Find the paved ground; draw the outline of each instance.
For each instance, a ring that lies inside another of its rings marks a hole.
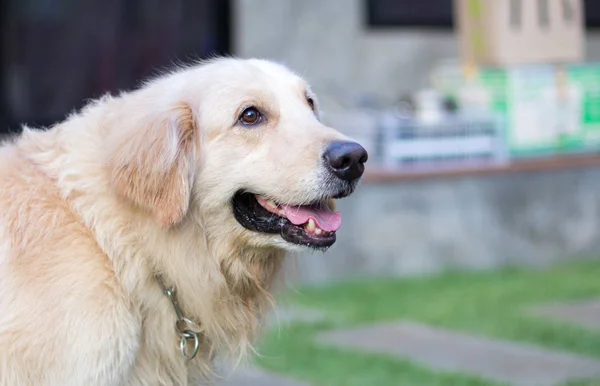
[[[585,328],[600,330],[600,299],[590,300],[590,301],[567,303],[559,303],[543,305],[535,307],[531,310],[534,314],[555,319],[564,322],[579,325]]]
[[[575,379],[600,377],[600,360],[581,357],[565,353],[560,353],[542,349],[531,345],[493,340],[410,323],[396,323],[330,332],[317,337],[317,341],[332,344],[342,348],[394,355],[402,359],[408,359],[438,370],[465,372],[517,386],[553,386]]]
[[[310,386],[307,384],[291,380],[275,375],[266,373],[260,370],[254,369],[239,369],[222,381],[216,383],[216,386]]]
[[[375,325],[345,330],[331,331],[315,337],[316,341],[322,344],[334,345],[345,349],[387,354],[414,361],[434,369],[445,371],[459,371],[506,383],[512,386],[557,386],[571,380],[584,379],[598,379],[600,385],[600,360],[545,349],[529,344],[502,341],[406,322]],[[592,300],[584,302],[547,304],[534,307],[529,311],[536,315],[578,325],[585,328],[600,329],[600,300]],[[244,370],[240,369],[226,379],[217,383],[217,386],[308,386],[308,384],[269,374],[257,369]],[[326,317],[322,314],[313,310],[295,309],[284,309],[269,318],[269,324],[286,324],[294,321],[309,322],[318,322]]]
[[[304,308],[292,307],[294,308],[285,308],[277,309],[270,313],[267,318],[267,322],[270,327],[277,327],[278,324],[283,325],[289,324],[293,322],[310,323],[317,323],[326,319],[327,317],[321,312],[316,310]]]

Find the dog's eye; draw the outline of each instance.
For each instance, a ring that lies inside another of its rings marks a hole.
[[[239,118],[239,122],[245,125],[255,125],[261,122],[262,120],[262,116],[260,112],[254,107],[247,107],[242,113]]]
[[[310,107],[313,111],[315,110],[315,106],[313,98],[309,97],[306,97],[307,102]]]

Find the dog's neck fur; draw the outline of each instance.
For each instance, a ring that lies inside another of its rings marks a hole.
[[[177,290],[178,301],[185,316],[200,324],[203,333],[214,348],[225,348],[232,353],[243,354],[248,350],[258,328],[258,324],[270,299],[269,290],[283,262],[284,253],[276,249],[248,248],[240,249],[234,239],[215,241],[204,237],[207,230],[202,231],[192,218],[186,220],[173,232],[189,235],[188,243],[190,250],[154,259],[156,252],[151,258],[154,271],[160,273],[167,286],[174,286]],[[175,245],[168,241],[159,241],[168,246],[164,253],[181,249],[181,245]],[[160,249],[148,243],[149,249],[156,251]]]
[[[223,246],[219,251],[202,242],[197,243],[195,251],[167,256],[172,260],[164,266],[158,266],[159,262],[170,261],[163,258],[155,260],[153,269],[160,273],[166,285],[177,288],[177,298],[183,315],[200,325],[203,345],[201,353],[204,357],[201,362],[210,363],[215,352],[225,352],[236,360],[252,350],[252,343],[259,330],[260,322],[270,299],[269,288],[283,261],[283,253],[278,250],[247,249],[240,250],[233,241],[229,243],[214,243]],[[195,224],[181,224],[182,228],[190,227],[189,233],[198,241],[203,239]],[[171,314],[165,319],[173,323],[175,315],[166,298],[158,301],[169,306],[168,310]],[[151,303],[143,299],[145,289],[141,288],[138,293],[152,314]],[[176,245],[171,245],[168,250],[176,249]],[[154,317],[164,317],[154,312]],[[195,244],[190,239],[190,245]]]
[[[102,150],[99,144],[100,128],[90,128],[86,131],[77,130],[76,116],[47,132],[25,130],[18,144],[42,170],[55,181],[63,197],[80,217],[110,261],[119,282],[132,301],[132,310],[139,315],[144,330],[163,331],[161,341],[142,341],[141,357],[161,358],[161,361],[144,365],[170,368],[170,373],[188,373],[189,366],[195,367],[198,373],[207,373],[211,369],[204,367],[214,352],[226,352],[240,357],[252,349],[252,342],[259,328],[259,322],[270,299],[268,291],[283,262],[284,252],[277,249],[251,248],[240,249],[234,239],[240,235],[215,231],[221,218],[201,219],[194,215],[194,207],[182,222],[167,231],[151,217],[133,208],[110,192],[103,176],[106,171],[100,168],[90,175]],[[176,287],[178,301],[185,316],[201,326],[203,339],[200,358],[187,365],[177,348],[177,337],[174,329],[175,313],[156,281],[156,274],[160,274],[167,285]],[[71,151],[69,144],[76,135],[79,146],[86,142],[88,151]],[[103,233],[105,229],[119,229],[118,233]],[[152,355],[143,354],[143,350],[153,351]],[[77,165],[86,165],[85,173]]]

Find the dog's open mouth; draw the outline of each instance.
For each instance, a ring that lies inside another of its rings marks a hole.
[[[233,197],[233,209],[235,217],[242,226],[253,231],[272,234],[280,234],[283,239],[291,243],[319,249],[328,248],[336,242],[336,232],[341,226],[342,221],[340,212],[333,212],[324,202],[318,202],[308,205],[297,206],[280,204],[265,197],[251,193],[239,192]]]

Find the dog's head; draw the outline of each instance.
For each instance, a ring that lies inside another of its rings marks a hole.
[[[331,246],[341,225],[341,215],[334,211],[334,200],[351,194],[363,173],[368,154],[361,146],[320,122],[316,97],[304,81],[284,67],[267,61],[255,60],[220,59],[155,80],[133,94],[131,113],[119,121],[120,130],[114,130],[108,143],[111,147],[110,166],[112,183],[118,193],[137,207],[151,213],[164,227],[173,228],[187,218],[207,229],[222,229],[222,237],[235,237],[252,246],[294,249],[300,246],[321,249]]]

